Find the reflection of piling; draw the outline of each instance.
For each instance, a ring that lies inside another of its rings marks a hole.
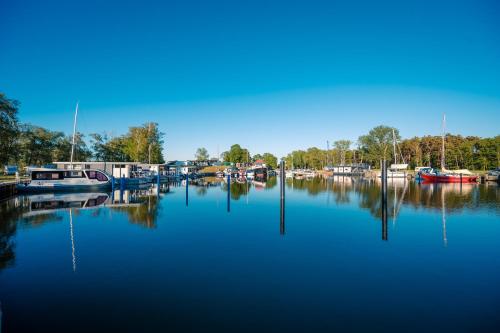
[[[114,199],[115,183],[115,179],[112,175],[111,178],[111,202],[114,203]]]
[[[160,195],[160,184],[161,186],[160,179],[160,174],[158,171],[157,178],[157,185],[156,183],[157,189],[157,197],[161,196]]]
[[[382,193],[381,197],[382,221],[382,240],[388,240],[387,216],[387,169],[386,160],[384,159],[381,163],[381,183]]]
[[[189,178],[189,174],[186,174],[186,206],[188,206],[188,194]]]
[[[280,234],[284,235],[285,233],[285,164],[283,160],[280,163]]]
[[[230,199],[231,183],[231,176],[232,175],[228,174],[227,179],[228,186],[227,197],[227,212],[230,212]]]
[[[120,203],[124,202],[123,201],[123,197],[125,188],[125,177],[122,175],[120,178]]]

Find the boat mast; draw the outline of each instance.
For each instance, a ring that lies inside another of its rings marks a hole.
[[[445,167],[445,128],[446,120],[445,113],[443,113],[442,128],[442,143],[441,162],[441,167],[444,171]]]
[[[392,129],[393,139],[393,149],[394,159],[394,163],[397,164],[397,160],[396,147],[396,140],[394,128]]]
[[[76,107],[74,119],[73,134],[71,151],[70,162],[70,168],[73,169],[73,164],[74,150],[76,133],[77,117],[78,111],[78,107],[79,103],[77,101],[76,106]]]

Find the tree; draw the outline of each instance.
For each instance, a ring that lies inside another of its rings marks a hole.
[[[229,151],[223,153],[224,158],[224,162],[239,163],[250,162],[250,158],[249,157],[250,155],[248,150],[243,148],[238,144],[233,144],[235,145],[232,145]]]
[[[366,135],[360,136],[358,140],[361,148],[363,151],[366,159],[374,164],[378,161],[383,159],[387,160],[391,159],[391,155],[392,156],[390,147],[392,147],[393,141],[393,132],[397,141],[400,139],[399,132],[397,129],[390,127],[381,125],[374,128]]]
[[[207,149],[203,148],[198,148],[196,152],[195,156],[198,161],[204,161],[209,159],[209,155]]]
[[[163,139],[164,133],[160,132],[158,128],[158,124],[150,122],[138,127],[130,127],[128,132],[124,139],[124,153],[134,161],[148,163],[163,163],[164,161],[162,151]]]
[[[18,111],[19,102],[15,100],[9,99],[2,93],[0,93],[0,165],[4,165],[17,159],[16,145],[19,133],[19,127],[17,115]]]
[[[352,143],[351,141],[347,140],[339,140],[334,142],[334,146],[339,153],[340,157],[341,165],[345,165],[346,163],[346,154],[348,150],[349,150]]]
[[[272,168],[273,169],[277,168],[278,162],[278,161],[277,157],[270,153],[264,153],[262,158],[267,166]]]

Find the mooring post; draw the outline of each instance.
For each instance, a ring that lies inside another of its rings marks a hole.
[[[112,203],[114,202],[114,198],[115,184],[115,180],[114,176],[111,176],[111,199]]]
[[[381,201],[382,217],[382,240],[388,241],[387,215],[387,175],[386,160],[384,159],[381,164],[381,171],[382,193]]]
[[[285,234],[285,165],[284,160],[281,160],[280,165],[280,234],[283,235]]]
[[[160,184],[161,186],[160,179],[160,174],[158,170],[157,179],[157,197],[161,196],[160,195]]]
[[[231,183],[231,174],[229,173],[227,177],[228,188],[227,195],[227,212],[230,212],[230,199]]]

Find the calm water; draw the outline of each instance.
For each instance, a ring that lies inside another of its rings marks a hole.
[[[227,183],[208,182],[188,185],[189,198],[182,184],[162,188],[159,195],[156,188],[112,196],[108,193],[24,196],[0,203],[0,298],[2,313],[2,332],[48,331],[53,332],[85,331],[156,332],[160,331],[193,332],[287,332],[354,331],[404,332],[443,331],[498,332],[500,327],[500,190],[498,186],[446,184],[438,185],[389,181],[387,220],[382,222],[380,187],[376,182],[338,178],[328,181],[321,179],[287,181],[284,221],[280,217],[279,180],[273,179],[266,183],[232,183],[230,191],[230,208],[227,204]]]

